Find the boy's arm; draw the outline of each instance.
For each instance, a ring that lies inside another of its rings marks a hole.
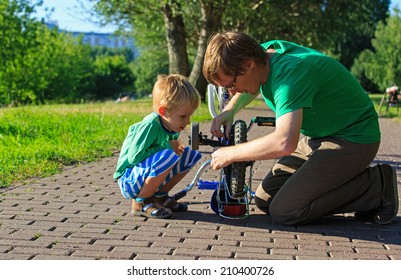
[[[152,130],[151,126],[148,125],[143,127],[138,130],[135,126],[130,127],[130,129],[126,137],[122,146],[119,158],[117,163],[116,170],[113,176],[116,180],[124,173],[126,168],[132,167],[141,162],[158,151],[163,149],[167,149],[171,148],[168,142],[164,144],[167,146],[159,145],[155,145],[155,141],[158,130]]]
[[[128,161],[131,165],[135,165],[144,160],[150,156],[161,150],[166,149],[171,149],[172,147],[168,141],[160,143],[158,143],[157,138],[160,132],[158,127],[151,124],[139,127],[130,133],[131,142],[128,148]]]

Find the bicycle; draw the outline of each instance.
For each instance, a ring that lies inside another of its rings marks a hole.
[[[254,161],[242,162],[235,162],[221,169],[219,180],[218,182],[202,182],[199,185],[199,179],[203,172],[211,164],[211,159],[202,164],[191,183],[183,190],[172,196],[177,200],[183,197],[196,185],[201,189],[214,189],[211,199],[211,209],[217,214],[224,218],[235,219],[247,218],[250,214],[249,205],[254,197],[254,193],[251,186],[252,182],[252,170]],[[200,145],[207,145],[213,147],[221,147],[240,144],[247,141],[247,134],[255,123],[259,126],[275,126],[275,117],[256,117],[251,119],[248,126],[244,120],[237,120],[233,123],[229,138],[223,137],[216,140],[210,139],[199,131],[199,123],[192,123],[189,141],[192,149],[198,150]],[[208,105],[210,114],[213,118],[217,116],[215,102],[217,98],[218,103],[217,108],[221,113],[230,100],[230,94],[223,88],[210,85],[208,87]],[[248,182],[246,182],[246,169],[249,168]],[[207,186],[202,187],[203,183]]]

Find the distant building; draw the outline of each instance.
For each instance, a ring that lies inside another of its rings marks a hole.
[[[67,31],[60,29],[61,32],[65,32],[72,35],[73,37],[77,38],[81,35],[83,43],[88,44],[92,46],[101,46],[113,48],[123,48],[128,47],[133,51],[134,57],[137,57],[139,54],[138,50],[135,48],[134,43],[132,38],[121,36],[115,35],[111,33],[107,33],[85,32],[73,32]],[[58,27],[57,21],[50,21],[46,23],[49,28],[53,28]]]
[[[48,28],[52,29],[58,27],[58,25],[57,21],[49,21],[45,24],[49,27]]]

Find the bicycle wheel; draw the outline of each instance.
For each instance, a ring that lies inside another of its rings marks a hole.
[[[189,145],[190,143],[192,150],[198,150],[199,148],[199,123],[195,122],[193,124],[192,122],[191,128],[190,141]]]
[[[230,177],[231,181],[229,184],[231,189],[231,195],[236,198],[243,197],[246,193],[245,184],[246,162],[236,162],[232,164],[231,173]],[[233,126],[233,146],[241,143],[247,142],[247,127],[246,123],[242,120],[237,120]]]

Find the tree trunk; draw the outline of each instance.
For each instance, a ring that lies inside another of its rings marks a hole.
[[[208,39],[212,33],[217,32],[223,14],[225,5],[221,7],[216,8],[213,1],[201,0],[201,12],[202,16],[201,19],[200,32],[198,42],[198,46],[197,53],[191,73],[189,79],[192,84],[195,85],[201,96],[203,102],[206,102],[206,94],[207,82],[203,74],[202,69],[204,61],[205,53],[207,46]]]
[[[166,38],[168,50],[169,60],[169,74],[180,74],[185,76],[189,76],[189,66],[186,43],[185,28],[183,18],[181,13],[175,13],[169,2],[163,8],[164,15],[164,19],[166,30]]]

